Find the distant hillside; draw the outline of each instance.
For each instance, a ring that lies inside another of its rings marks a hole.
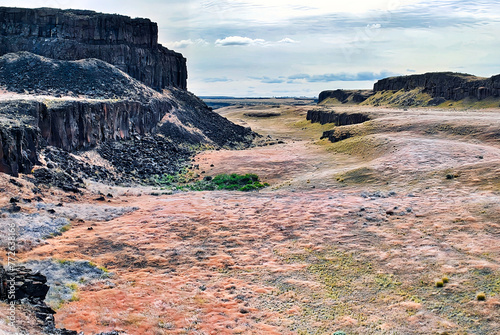
[[[365,105],[412,106],[468,107],[498,107],[500,102],[500,75],[484,78],[468,74],[445,72],[438,72],[415,75],[392,77],[382,79],[375,83],[373,90],[349,91],[345,90],[325,91],[320,93],[319,104],[354,103]],[[339,95],[344,99],[338,99]]]

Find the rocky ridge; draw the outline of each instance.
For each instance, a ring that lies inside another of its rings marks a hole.
[[[158,43],[158,25],[148,19],[132,18],[125,16],[113,14],[105,14],[87,10],[64,10],[52,8],[39,8],[35,9],[23,8],[0,7],[0,55],[14,52],[27,51],[54,59],[67,60],[77,60],[91,58],[100,59],[117,67],[148,86],[160,90],[168,87],[187,88],[187,74],[186,59],[180,54],[166,48]]]
[[[437,98],[441,97],[447,100],[461,100],[467,98],[474,98],[480,100],[489,97],[498,97],[500,94],[500,74],[489,78],[483,78],[467,74],[447,72],[437,72],[435,73],[428,73],[416,75],[393,77],[382,79],[374,84],[374,92],[387,91],[396,91],[403,90],[408,91],[419,88],[423,88],[423,92],[428,94],[433,98]]]
[[[373,90],[334,90],[324,91],[319,94],[318,104],[352,103],[377,106],[381,105],[402,106],[437,106],[445,103],[452,104],[458,101],[469,100],[473,103],[489,99],[498,99],[500,95],[500,75],[484,78],[468,74],[445,72],[437,72],[414,75],[391,77],[379,80],[374,85]]]

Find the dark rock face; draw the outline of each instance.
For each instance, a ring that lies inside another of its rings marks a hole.
[[[370,120],[369,116],[365,114],[361,113],[337,113],[333,111],[324,110],[318,109],[310,110],[307,113],[306,119],[311,121],[313,123],[318,123],[322,124],[333,123],[337,126],[351,125],[365,122]]]
[[[24,112],[30,115],[21,122],[13,118],[0,124],[0,172],[8,173],[15,176],[19,173],[29,173],[33,167],[38,161],[37,150],[41,145],[50,145],[70,151],[89,148],[109,140],[126,139],[133,134],[146,134],[154,130],[164,114],[168,112],[172,106],[169,101],[165,99],[153,100],[148,104],[132,101],[94,101],[55,99],[51,101],[31,100],[0,102],[0,109],[9,110],[15,110],[15,105],[22,103]]]
[[[158,29],[157,24],[147,19],[132,19],[126,16],[99,13],[86,10],[64,10],[49,8],[41,8],[35,9],[0,7],[0,55],[13,52],[26,51],[55,59],[68,60],[76,60],[88,58],[97,58],[114,65],[128,74],[147,85],[156,89],[171,87],[186,89],[187,74],[186,59],[180,54],[170,50],[158,44]]]
[[[171,106],[168,101],[156,101],[156,103],[146,104],[130,101],[106,102],[74,101],[66,101],[62,100],[49,105],[42,102],[39,106],[38,123],[42,139],[49,145],[61,148],[68,151],[89,148],[109,140],[129,138],[131,134],[145,134],[153,131],[158,123]]]
[[[33,167],[38,162],[37,149],[39,140],[39,130],[35,127],[13,120],[10,122],[4,123],[0,125],[0,172],[6,173],[17,177],[19,173],[29,173]]]
[[[374,94],[374,92],[370,90],[346,90],[339,89],[335,90],[331,90],[323,91],[319,94],[318,100],[318,104],[325,100],[329,98],[333,98],[337,99],[340,103],[360,103],[364,101]]]
[[[0,300],[9,301],[13,303],[26,305],[26,310],[29,310],[39,321],[40,330],[45,334],[64,335],[77,335],[77,332],[65,329],[59,329],[55,327],[54,315],[56,312],[48,306],[44,301],[50,286],[46,285],[47,280],[45,276],[20,265],[13,266],[6,269],[0,264]]]
[[[36,299],[44,299],[50,287],[45,284],[47,281],[46,277],[38,273],[36,273],[22,266],[15,266],[7,269],[7,272],[0,264],[0,287],[2,288],[1,292],[0,299],[12,301],[15,300],[27,299],[32,302]]]
[[[386,78],[381,80],[374,84],[374,91],[397,91],[402,90],[409,91],[418,88],[424,88],[423,93],[428,93],[434,98],[442,98],[446,100],[461,100],[467,98],[474,98],[480,100],[489,97],[500,97],[500,75],[495,76],[488,78],[481,78],[467,74],[445,72],[443,73],[428,73],[424,74]],[[436,100],[434,105],[440,100]]]

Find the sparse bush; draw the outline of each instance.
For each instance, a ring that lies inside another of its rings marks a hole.
[[[60,228],[60,232],[62,233],[67,231],[71,228],[71,224],[68,224]]]
[[[75,283],[69,283],[65,285],[74,291],[76,291],[78,289],[78,285]]]
[[[443,287],[444,285],[443,281],[437,281],[436,283],[436,287]]]
[[[449,282],[449,278],[446,276],[445,275],[442,279],[443,284],[444,283],[448,283]]]
[[[486,300],[486,294],[482,292],[477,294],[477,299],[478,301],[482,301]]]

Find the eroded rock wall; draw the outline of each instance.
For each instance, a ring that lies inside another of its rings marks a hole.
[[[16,112],[16,105],[21,105],[20,108],[23,112],[22,117],[18,115],[18,119],[10,118],[0,123],[0,171],[16,176],[20,173],[30,173],[33,167],[38,161],[38,149],[42,146],[49,145],[71,151],[89,148],[109,140],[128,139],[134,134],[141,135],[148,134],[154,131],[162,117],[171,110],[172,106],[170,101],[166,99],[154,99],[148,104],[132,101],[99,101],[59,99],[47,100],[39,100],[13,101],[0,103],[0,109]]]
[[[318,123],[323,124],[332,123],[338,126],[349,125],[361,123],[370,120],[369,116],[365,114],[361,113],[339,113],[329,110],[315,109],[313,110],[309,110],[307,113],[306,119],[314,123]]]
[[[0,124],[0,172],[7,173],[16,176],[20,173],[29,173],[38,160],[37,152],[39,133],[37,128],[29,125],[21,124]]]
[[[108,101],[60,101],[50,104],[42,103],[39,109],[38,124],[42,139],[49,145],[69,151],[88,148],[109,140],[126,139],[133,134],[143,135],[154,131],[156,126],[163,116],[172,107],[166,99],[148,104],[132,101],[120,101],[116,102]]]
[[[158,44],[158,25],[148,19],[135,19],[125,16],[110,14],[105,14],[84,10],[64,10],[49,8],[28,9],[22,8],[0,7],[0,55],[12,52],[26,51],[55,59],[66,60],[76,60],[88,58],[97,58],[114,65],[147,85],[156,89],[162,89],[170,86],[182,89],[187,89],[187,74],[186,59],[181,55]]]

